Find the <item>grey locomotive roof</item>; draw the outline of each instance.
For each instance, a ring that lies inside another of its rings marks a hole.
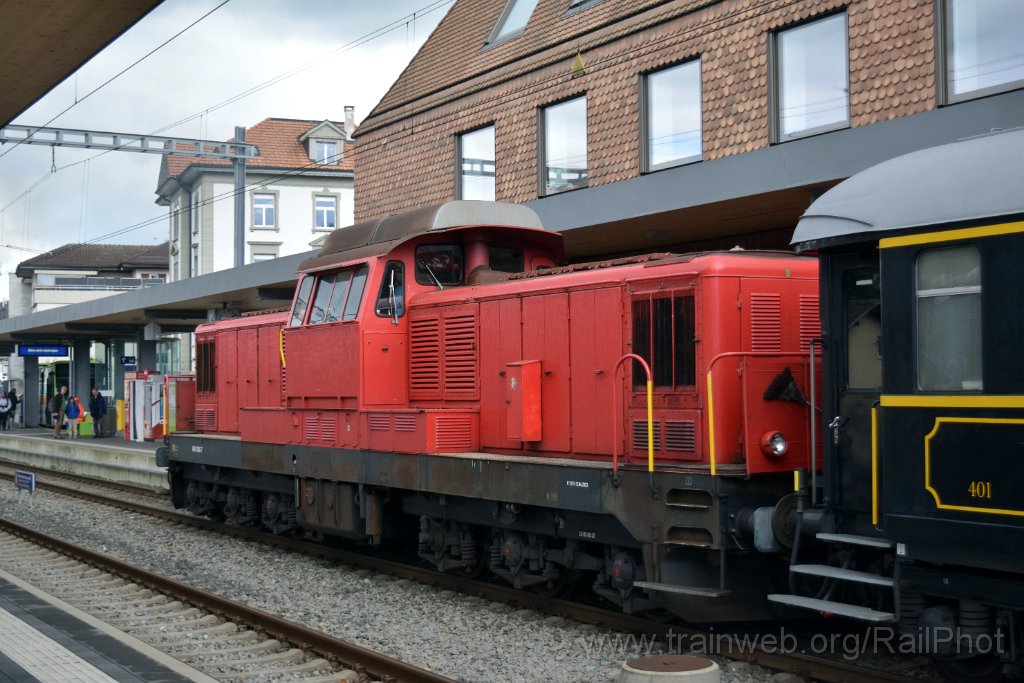
[[[824,194],[807,209],[795,229],[792,242],[800,250],[853,241],[861,234],[887,232],[916,227],[933,226],[977,219],[1024,213],[1024,128],[930,148],[897,157],[871,167],[852,176]]]
[[[386,253],[405,240],[421,235],[470,225],[489,226],[506,226],[544,230],[537,213],[528,207],[509,203],[462,200],[426,206],[410,211],[338,229],[328,235],[318,255],[301,264],[300,270],[313,270],[352,260]]]

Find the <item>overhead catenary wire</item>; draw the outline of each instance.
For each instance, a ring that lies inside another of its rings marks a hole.
[[[253,86],[196,113],[148,133],[150,135],[156,135],[198,119],[202,130],[204,126],[208,126],[210,113],[234,103],[305,71],[328,58],[347,52],[390,33],[407,24],[453,3],[456,0],[433,0],[424,7],[382,26],[317,57]],[[122,75],[144,59],[210,15],[230,0],[221,3],[146,55],[104,83],[105,85]],[[8,208],[51,177],[53,171],[41,177],[29,188],[10,200],[2,209]],[[57,172],[88,162],[117,150],[108,150],[96,154],[87,158],[56,167]],[[154,224],[145,220],[132,229],[139,229]],[[43,125],[48,125],[72,107],[69,107]],[[20,142],[0,154],[0,159],[21,143]],[[95,92],[99,87],[76,101],[76,104]],[[114,232],[120,235],[129,228]]]

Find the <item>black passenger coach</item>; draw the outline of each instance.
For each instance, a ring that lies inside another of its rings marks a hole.
[[[771,596],[777,602],[893,625],[903,636],[918,635],[919,648],[934,656],[946,673],[958,680],[993,680],[1020,673],[1024,601],[1024,154],[1024,129],[971,139],[902,156],[859,173],[817,199],[800,221],[792,241],[799,251],[816,251],[821,259],[823,398],[822,403],[823,469],[816,498],[802,513],[803,547],[794,551],[790,593]]]

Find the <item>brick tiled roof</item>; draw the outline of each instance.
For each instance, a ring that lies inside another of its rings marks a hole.
[[[66,270],[113,271],[128,271],[138,268],[168,269],[169,263],[169,242],[156,245],[82,244],[67,244],[22,262],[17,266],[16,273],[18,277],[29,278],[35,270],[61,269]]]
[[[273,170],[311,168],[330,171],[352,171],[354,167],[353,143],[345,142],[340,164],[319,166],[310,160],[306,145],[299,140],[302,135],[323,121],[268,118],[246,130],[246,142],[254,144],[261,150],[259,156],[247,162],[247,170],[269,169]],[[179,155],[167,155],[161,165],[160,184],[168,177],[180,177],[190,166],[199,165],[204,167],[231,166],[231,160],[222,159],[191,157]],[[344,123],[331,121],[333,125],[344,131]]]
[[[520,73],[524,70],[521,59],[536,63],[554,57],[543,53],[554,51],[561,58],[578,50],[586,51],[591,48],[596,37],[628,27],[630,31],[665,20],[669,16],[710,4],[712,0],[694,0],[667,3],[663,0],[596,1],[570,10],[568,0],[540,0],[522,34],[488,46],[487,41],[507,0],[458,0],[434,31],[391,88],[360,126],[362,130],[376,127],[377,118],[414,103],[428,95],[459,85],[478,87],[499,82],[509,77],[506,67],[520,63],[513,71]],[[671,8],[647,14],[647,9],[668,4]],[[643,15],[639,23],[625,21],[637,15]]]

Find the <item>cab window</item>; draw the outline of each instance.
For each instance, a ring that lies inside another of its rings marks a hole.
[[[511,247],[504,247],[491,245],[489,248],[489,261],[491,270],[509,273],[519,273],[524,271],[524,258],[522,249]]]
[[[305,317],[310,294],[314,280],[314,276],[305,276],[300,283],[298,289],[291,316],[289,323],[290,327],[301,325]]]
[[[428,244],[417,247],[415,254],[415,276],[416,282],[425,285],[442,286],[461,285],[463,278],[463,254],[461,246],[446,244]]]
[[[375,308],[376,315],[380,317],[389,317],[396,321],[404,314],[404,267],[401,261],[389,261],[385,268]]]

